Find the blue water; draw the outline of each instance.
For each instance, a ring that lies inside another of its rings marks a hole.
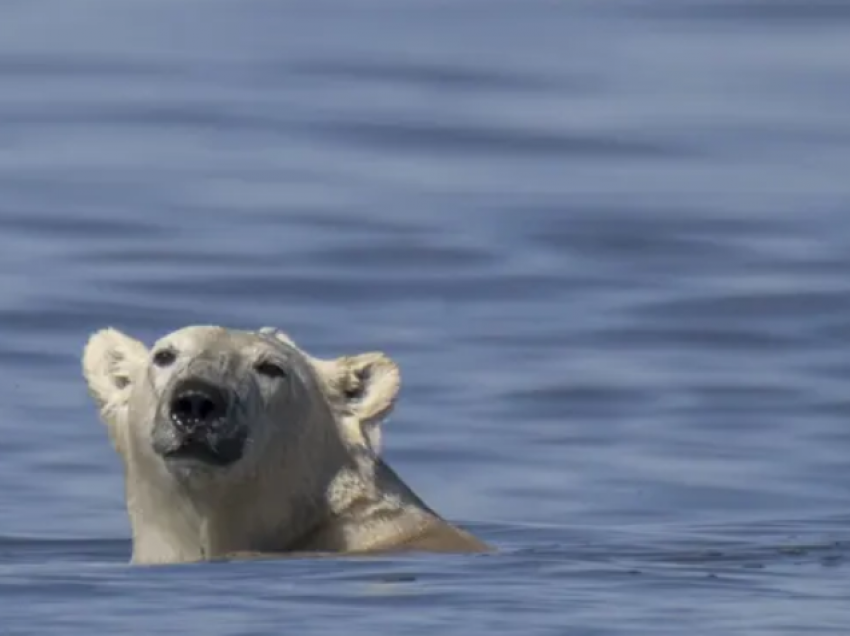
[[[0,627],[3,636],[58,634],[375,634],[770,635],[847,634],[850,615],[850,3],[821,0],[582,1],[504,0],[170,0],[21,0],[0,5]],[[393,467],[437,510],[500,547],[496,556],[421,556],[132,567],[120,468],[85,390],[78,359],[90,332],[111,324],[147,341],[191,323],[282,327],[312,353],[327,356],[381,349],[400,361],[404,384],[400,405],[386,427],[386,453]]]

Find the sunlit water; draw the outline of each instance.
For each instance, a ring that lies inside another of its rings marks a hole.
[[[824,0],[607,2],[479,1],[48,0],[7,2],[0,9],[0,628],[3,635],[183,634],[575,634],[843,634],[850,620],[850,4]],[[121,469],[87,396],[78,362],[90,332],[110,324],[147,340],[192,322],[251,328],[275,323],[313,353],[327,356],[381,349],[400,361],[405,384],[385,438],[391,465],[437,510],[498,546],[499,555],[471,557],[409,555],[362,559],[300,560],[131,568]]]

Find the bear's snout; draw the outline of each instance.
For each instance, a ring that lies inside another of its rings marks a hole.
[[[231,417],[231,402],[235,397],[230,390],[215,383],[195,376],[181,380],[170,392],[164,404],[166,417],[157,420],[153,430],[153,449],[163,458],[170,461],[197,461],[208,464],[221,466],[231,464],[241,458],[248,433],[244,423]]]
[[[180,432],[191,435],[201,429],[218,423],[225,418],[228,408],[228,394],[221,388],[211,383],[197,379],[187,379],[174,388],[169,405],[169,412],[170,418],[174,425]]]

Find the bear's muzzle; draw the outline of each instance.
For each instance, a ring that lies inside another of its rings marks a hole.
[[[233,397],[230,391],[210,381],[195,377],[190,377],[180,381],[173,387],[165,404],[165,421],[160,420],[154,431],[154,450],[167,460],[191,460],[213,465],[224,466],[233,463],[242,457],[247,434],[246,428],[231,418]]]

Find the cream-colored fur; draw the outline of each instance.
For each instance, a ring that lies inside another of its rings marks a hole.
[[[381,458],[381,422],[393,408],[401,384],[398,366],[383,353],[368,353],[325,361],[309,356],[282,332],[269,327],[256,332],[195,325],[169,334],[148,350],[144,344],[111,328],[99,331],[90,338],[83,353],[83,374],[114,446],[124,463],[126,500],[133,533],[133,563],[169,563],[222,558],[241,553],[265,554],[415,550],[454,552],[481,552],[491,548],[471,535],[445,521],[413,493]],[[247,431],[243,454],[236,462],[221,467],[193,461],[172,461],[155,452],[153,438],[169,441],[171,423],[162,406],[177,382],[201,376],[227,388],[234,397],[229,423]],[[285,378],[264,377],[254,369],[260,360],[271,360],[286,371]],[[164,367],[152,363],[152,355],[164,348],[175,352],[174,362]]]

